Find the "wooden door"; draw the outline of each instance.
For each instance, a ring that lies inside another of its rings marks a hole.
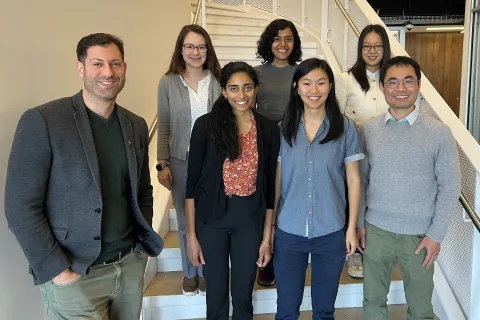
[[[462,66],[463,34],[458,32],[426,33],[414,33],[406,32],[406,43],[405,48],[408,54],[420,64],[422,71],[436,89],[458,117],[459,111]]]

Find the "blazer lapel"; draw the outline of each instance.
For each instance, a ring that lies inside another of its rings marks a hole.
[[[123,136],[124,140],[127,157],[128,167],[130,179],[132,194],[137,195],[137,161],[135,153],[134,139],[132,125],[130,120],[126,116],[121,107],[117,105],[116,110],[122,131]]]
[[[97,187],[99,194],[101,195],[100,173],[99,172],[98,160],[94,142],[93,135],[83,99],[80,93],[74,96],[74,103],[78,110],[73,114],[76,124],[77,128],[83,147],[87,161],[89,167],[95,183]]]

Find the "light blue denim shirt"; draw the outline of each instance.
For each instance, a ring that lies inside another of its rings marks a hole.
[[[355,123],[350,119],[344,116],[344,134],[336,140],[323,144],[318,144],[327,134],[330,127],[329,119],[325,118],[318,131],[311,143],[307,140],[303,118],[300,123],[295,141],[292,148],[282,136],[279,159],[281,163],[281,194],[278,215],[278,226],[282,231],[300,236],[311,238],[322,236],[335,232],[343,228],[345,224],[347,203],[346,194],[346,172],[345,163],[358,161],[364,158],[361,141]]]

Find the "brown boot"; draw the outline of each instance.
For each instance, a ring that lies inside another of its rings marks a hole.
[[[206,296],[207,286],[205,278],[198,276],[198,290],[200,295],[205,296]]]
[[[193,296],[197,294],[198,284],[198,282],[197,277],[190,278],[184,277],[183,281],[182,288],[183,295],[188,296]]]

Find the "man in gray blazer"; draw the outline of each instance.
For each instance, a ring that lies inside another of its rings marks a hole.
[[[163,240],[152,230],[153,201],[148,158],[148,130],[145,120],[116,104],[116,97],[125,85],[126,66],[122,40],[108,34],[91,34],[81,39],[77,46],[77,69],[84,82],[83,90],[73,96],[53,101],[26,111],[19,121],[9,160],[5,196],[5,211],[9,227],[15,235],[27,258],[35,284],[40,286],[47,314],[53,319],[138,319],[140,315],[143,289],[143,276],[148,256],[157,256],[163,248]]]

